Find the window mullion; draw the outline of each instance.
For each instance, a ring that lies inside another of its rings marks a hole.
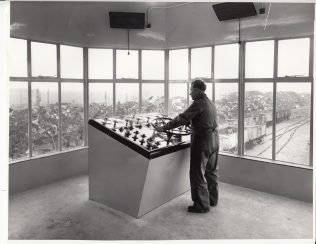
[[[312,166],[313,166],[313,113],[314,115],[313,110],[314,90],[313,73],[314,61],[313,63],[314,45],[314,39],[312,36],[310,39],[310,46],[309,65],[309,76],[311,79],[311,95],[310,114],[310,147],[309,152],[310,150],[309,165]]]
[[[276,160],[276,119],[276,106],[277,82],[276,84],[277,79],[278,61],[278,42],[279,41],[275,40],[274,56],[274,64],[273,77],[274,75],[273,84],[273,102],[272,121],[272,160]]]
[[[238,155],[243,155],[244,153],[244,94],[245,84],[244,86],[245,62],[245,44],[243,41],[239,46],[239,75],[238,96],[239,105],[238,122]]]
[[[32,61],[31,54],[31,41],[29,40],[27,40],[27,67],[28,83],[28,145],[29,157],[32,157],[32,134],[32,89],[31,79],[32,73],[32,68],[31,59]]]
[[[84,107],[84,129],[83,134],[84,142],[84,146],[87,146],[88,144],[88,130],[89,110],[89,92],[88,73],[89,69],[88,64],[88,49],[89,48],[85,47],[83,49],[83,77],[84,75],[83,89],[84,95],[83,93],[84,101],[83,105]]]
[[[57,70],[58,88],[58,150],[61,151],[62,149],[62,122],[62,118],[61,101],[61,83],[60,74],[61,76],[60,67],[60,44],[57,44]]]

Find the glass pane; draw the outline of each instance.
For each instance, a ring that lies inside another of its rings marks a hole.
[[[212,94],[213,84],[211,83],[206,83],[207,87],[205,92],[209,99],[212,100],[213,98]]]
[[[61,77],[64,78],[73,78],[82,79],[83,77],[83,49],[78,47],[66,46],[62,45],[60,46],[61,66]]]
[[[165,70],[164,66],[165,64],[164,59],[165,61],[165,52],[163,51],[142,51],[142,79],[145,80],[164,80]]]
[[[131,84],[125,83],[119,83],[117,84],[116,85],[116,114],[121,117],[125,115],[129,115],[133,114],[138,113],[139,109],[139,84],[135,83]]]
[[[277,86],[277,99],[276,103],[277,109],[276,143],[276,159],[283,161],[309,165],[310,141],[310,123],[311,89],[310,83],[279,83]]]
[[[111,49],[93,49],[89,48],[89,75],[89,79],[113,79],[113,50]]]
[[[117,50],[116,53],[116,73],[117,79],[138,79],[138,51],[129,51],[129,55],[127,50]]]
[[[191,50],[191,78],[211,78],[212,60],[212,48],[210,47],[206,47],[202,48],[195,48]]]
[[[304,38],[303,39],[299,39],[283,40],[279,41],[278,54],[278,77],[295,76],[309,76],[309,66],[310,38]]]
[[[22,77],[27,77],[27,41],[25,40],[10,38],[10,46],[9,57],[10,65],[9,63],[10,72],[9,76]]]
[[[84,116],[83,105],[83,83],[69,83],[63,82],[61,85],[61,102],[62,118],[61,122],[62,130],[62,148],[65,149],[84,145],[83,144],[83,120]]]
[[[174,117],[178,115],[180,113],[184,111],[187,107],[187,84],[185,83],[170,83],[169,86],[169,117]]]
[[[232,153],[237,154],[238,146],[238,83],[215,83],[215,99],[217,111],[217,120],[219,132],[220,144],[220,151],[228,152]]]
[[[273,40],[269,41],[250,42],[246,43],[245,69],[245,78],[273,78],[274,58],[274,41]]]
[[[32,139],[33,155],[39,155],[58,150],[58,83],[38,82],[33,82],[32,85]]]
[[[245,86],[244,129],[244,154],[246,155],[259,157],[264,158],[272,159],[272,122],[273,100],[273,83],[246,83]]]
[[[169,80],[187,80],[188,78],[188,49],[180,49],[178,50],[170,50],[169,53]]]
[[[28,82],[9,82],[9,115],[9,156],[10,160],[25,157],[29,155],[28,148]]]
[[[48,44],[44,43],[32,42],[31,44],[31,48],[32,70],[32,75],[33,77],[42,76],[49,76],[56,77],[57,75],[57,62],[56,45],[54,44]]]
[[[104,118],[105,116],[109,116],[113,115],[113,83],[90,83],[89,86],[89,114],[90,118],[94,119],[97,118]]]
[[[239,60],[239,45],[237,44],[230,44],[228,45],[223,45],[215,46],[215,57],[214,70],[215,68],[214,75],[215,79],[229,79],[238,78]]]
[[[164,84],[143,84],[142,87],[142,112],[148,113],[153,112],[157,112],[162,114],[166,113],[163,111],[165,111],[164,106],[165,106],[164,99]]]

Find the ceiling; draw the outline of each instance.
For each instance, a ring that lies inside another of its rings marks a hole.
[[[66,44],[82,46],[113,46],[119,43],[126,46],[126,34],[123,30],[109,29],[108,11],[135,12],[145,12],[149,10],[152,28],[143,30],[142,33],[136,32],[131,33],[132,40],[142,46],[152,48],[152,47],[163,48],[168,44],[168,38],[174,38],[172,46],[176,45],[178,41],[178,32],[182,31],[185,34],[180,41],[187,39],[196,32],[199,27],[201,32],[209,32],[209,34],[201,33],[210,43],[215,42],[211,40],[217,36],[219,38],[216,42],[233,35],[233,39],[235,39],[236,33],[235,21],[219,22],[211,6],[217,2],[195,2],[191,4],[183,2],[79,2],[72,1],[70,2],[33,1],[13,1],[10,8],[11,36],[41,41],[62,43]],[[308,33],[313,29],[314,15],[314,4],[288,4],[272,3],[271,12],[269,16],[269,23],[274,25],[274,29],[273,33],[264,32],[259,35],[276,35],[285,28],[290,29],[291,35],[295,32],[299,33],[303,26],[304,33]],[[266,8],[266,15],[259,15],[252,19],[244,21],[243,28],[253,29],[258,25],[262,26],[267,15],[269,3],[255,3],[256,8],[258,13],[261,6]],[[307,32],[304,29],[304,23],[309,23]]]

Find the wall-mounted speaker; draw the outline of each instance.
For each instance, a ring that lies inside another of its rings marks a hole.
[[[212,5],[213,8],[217,17],[218,17],[219,21],[222,21],[234,19],[238,19],[257,15],[257,13],[254,4],[250,2],[227,2],[229,3],[224,3],[216,4]]]
[[[145,13],[124,12],[123,12],[109,12],[110,23],[110,27],[113,28],[133,29],[144,29],[145,25]]]

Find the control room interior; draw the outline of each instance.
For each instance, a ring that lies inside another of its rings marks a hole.
[[[121,240],[258,240],[263,239],[314,240],[313,184],[313,93],[315,6],[314,2],[254,2],[239,8],[244,16],[238,18],[230,16],[225,11],[238,13],[238,8],[228,4],[225,10],[215,7],[223,2],[170,2],[50,1],[3,1],[0,5],[2,27],[8,29],[7,42],[1,41],[8,47],[7,58],[8,101],[5,112],[8,124],[6,144],[8,159],[8,228],[7,239],[12,240],[96,240],[102,241]],[[155,128],[168,122],[193,103],[190,93],[190,82],[196,79],[203,79],[207,86],[205,94],[216,105],[219,140],[219,203],[207,213],[189,213],[186,208],[192,203],[190,191],[189,172],[191,127],[186,125],[167,132],[158,133]]]

